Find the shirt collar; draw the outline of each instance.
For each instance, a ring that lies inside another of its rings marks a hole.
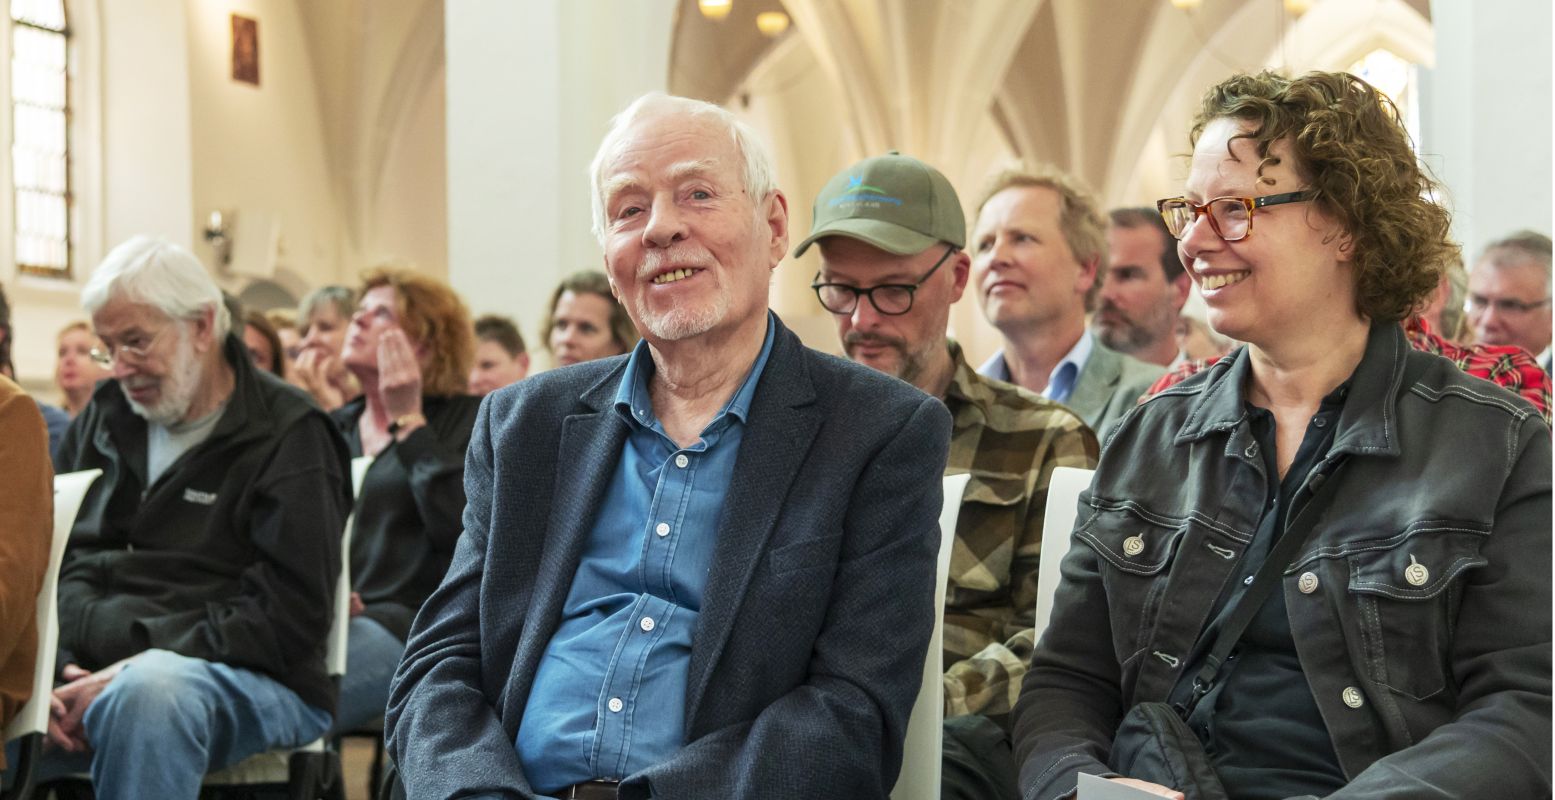
[[[1396,323],[1372,322],[1362,359],[1348,380],[1340,388],[1345,390],[1340,396],[1344,403],[1336,429],[1331,453],[1343,452],[1396,455],[1399,451],[1394,408],[1403,383],[1405,362],[1410,349],[1402,326]],[[1246,417],[1245,391],[1250,375],[1250,353],[1245,345],[1212,365],[1186,420],[1175,438],[1175,443],[1182,444],[1200,439],[1212,433],[1232,429]]]
[[[1052,386],[1053,380],[1066,365],[1073,365],[1076,377],[1083,370],[1094,348],[1094,338],[1087,328],[1082,332],[1082,336],[1050,373],[1048,384]],[[1002,347],[976,370],[979,375],[1011,383],[1011,375]]]
[[[1046,398],[1065,403],[1072,394],[1078,378],[1093,350],[1093,336],[1087,327],[1076,343],[1049,374],[1047,384],[1041,395]]]
[[[617,413],[631,425],[656,429],[659,423],[653,413],[648,383],[654,372],[654,366],[647,339],[638,341],[627,361],[613,404]],[[722,423],[728,414],[736,418],[743,424],[748,421],[748,416],[757,383],[770,356],[774,340],[775,324],[773,315],[769,310],[763,345],[744,381],[704,431]]]

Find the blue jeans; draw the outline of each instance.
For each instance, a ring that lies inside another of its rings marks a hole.
[[[160,800],[196,799],[205,774],[267,750],[302,746],[322,736],[331,721],[328,712],[305,704],[294,692],[260,673],[159,650],[147,650],[125,666],[88,707],[82,721],[93,752],[73,754],[48,746],[39,765],[40,782],[89,771],[98,800],[153,798]]]
[[[336,721],[330,735],[354,731],[383,716],[385,712],[391,679],[403,655],[405,644],[375,620],[364,616],[352,617],[349,624],[346,674],[342,678]]]

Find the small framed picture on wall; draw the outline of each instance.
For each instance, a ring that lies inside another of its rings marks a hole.
[[[259,49],[256,19],[233,14],[231,18],[232,42],[232,80],[248,83],[258,87],[260,82],[259,73]]]

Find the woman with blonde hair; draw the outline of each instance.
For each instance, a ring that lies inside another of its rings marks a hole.
[[[84,319],[68,323],[57,335],[57,357],[55,373],[56,384],[61,390],[64,411],[73,419],[90,401],[97,383],[111,376],[109,372],[94,361],[91,354],[98,341],[89,324]]]
[[[480,400],[466,394],[466,380],[474,350],[471,320],[465,304],[446,283],[403,266],[389,266],[364,272],[357,306],[345,334],[340,360],[362,386],[362,395],[332,412],[354,456],[374,456],[359,493],[349,559],[353,587],[347,673],[342,682],[335,731],[351,731],[383,714],[389,685],[416,612],[446,571],[462,526],[464,460]]]

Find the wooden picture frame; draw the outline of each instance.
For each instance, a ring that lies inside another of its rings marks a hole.
[[[260,86],[259,67],[258,25],[256,19],[232,13],[231,18],[232,43],[231,68],[232,80]]]

